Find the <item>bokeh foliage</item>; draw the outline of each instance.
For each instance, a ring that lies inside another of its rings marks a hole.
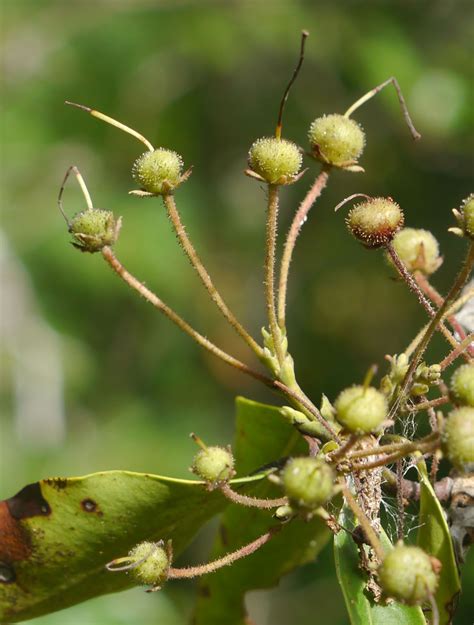
[[[186,434],[192,429],[211,442],[227,442],[231,438],[234,395],[241,394],[268,402],[275,399],[264,389],[211,359],[117,281],[99,258],[81,254],[68,245],[65,226],[54,205],[65,168],[74,162],[84,174],[96,205],[124,216],[124,228],[116,251],[123,262],[201,330],[242,358],[249,355],[211,306],[182,255],[158,200],[142,201],[129,197],[131,164],[142,149],[129,137],[62,104],[65,98],[93,106],[132,125],[157,144],[177,150],[194,169],[191,180],[176,194],[183,218],[203,258],[240,318],[257,334],[263,321],[262,282],[264,197],[259,185],[243,176],[247,149],[255,138],[272,132],[280,94],[295,60],[301,27],[310,30],[305,66],[288,104],[283,135],[305,145],[308,124],[321,113],[342,112],[360,95],[392,74],[399,80],[423,140],[415,145],[401,119],[394,92],[384,92],[355,115],[367,131],[368,143],[362,161],[366,174],[335,173],[300,239],[291,275],[289,320],[291,345],[302,387],[317,401],[322,391],[332,398],[344,385],[361,380],[368,366],[388,353],[401,352],[425,319],[422,311],[403,285],[395,282],[379,254],[365,252],[345,232],[342,215],[334,216],[331,208],[344,197],[357,191],[391,195],[405,208],[407,225],[432,229],[447,259],[437,275],[436,286],[445,291],[463,253],[459,241],[446,235],[451,209],[472,190],[473,75],[472,71],[473,11],[469,1],[347,1],[320,3],[291,0],[208,2],[5,0],[4,8],[3,67],[2,256],[7,259],[2,301],[4,374],[1,382],[2,430],[1,497],[9,497],[26,483],[51,475],[72,475],[117,468],[185,476],[193,448]],[[307,617],[297,611],[308,597],[321,611],[321,622],[344,624],[346,619],[339,593],[327,554],[288,580],[279,593],[251,600],[258,623],[286,623],[292,605],[299,624]],[[151,598],[133,590],[125,596],[100,599],[47,619],[48,623],[138,623],[182,623],[190,604],[187,584],[172,584],[167,591]],[[56,420],[40,407],[50,348],[58,354],[61,397]],[[310,171],[300,183],[283,191],[282,232],[316,168],[309,162]],[[36,402],[37,419],[31,428],[20,424],[25,401]],[[66,206],[72,213],[84,207],[77,189],[67,188]],[[210,541],[205,536],[188,555],[192,560],[204,558]],[[463,597],[458,623],[466,619],[473,598]],[[22,380],[39,380],[38,389],[23,389]],[[34,340],[38,326],[47,329],[45,342]],[[435,341],[431,354],[436,357],[445,346]]]

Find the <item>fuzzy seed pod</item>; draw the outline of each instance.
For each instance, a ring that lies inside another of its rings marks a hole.
[[[466,405],[474,408],[474,363],[470,362],[460,366],[454,373],[451,379],[451,393],[454,400],[457,404]]]
[[[315,119],[311,125],[308,134],[313,156],[326,163],[340,167],[348,166],[356,163],[363,151],[365,143],[365,133],[357,122],[350,118],[337,114],[331,114]]]
[[[159,586],[165,582],[167,578],[170,565],[169,556],[162,543],[155,543],[146,541],[139,544],[129,552],[129,558],[131,565],[134,562],[141,562],[136,566],[130,569],[130,574],[138,584],[144,585]]]
[[[439,562],[424,552],[421,548],[414,546],[406,546],[400,541],[387,555],[378,569],[378,577],[380,585],[386,595],[409,605],[414,605],[427,602],[429,598],[436,590],[438,582],[438,576],[435,571],[439,566]]]
[[[336,419],[350,432],[361,435],[377,431],[388,416],[388,404],[385,395],[373,387],[364,387],[359,385],[355,385],[342,391],[336,400],[334,404],[336,411]]]
[[[133,166],[132,173],[133,177],[143,190],[151,194],[159,195],[168,193],[174,189],[181,183],[183,179],[182,175],[183,161],[181,156],[173,151],[161,148],[143,153],[135,162]]]
[[[215,485],[219,483],[228,481],[234,474],[234,459],[230,449],[216,446],[212,446],[199,450],[195,456],[190,470],[203,480],[210,484]]]
[[[467,465],[474,463],[474,408],[468,406],[464,406],[451,411],[444,425],[442,433],[442,447],[445,454],[452,464],[457,468],[463,471]]]
[[[302,156],[300,150],[293,142],[283,139],[279,139],[275,137],[265,137],[255,141],[250,148],[248,156],[248,164],[251,172],[270,184],[289,184],[294,181],[301,168],[302,160]]]
[[[391,241],[396,233],[403,227],[404,221],[404,215],[399,205],[390,198],[376,197],[354,206],[349,213],[346,219],[346,224],[350,232],[367,248],[377,248],[385,245]]]
[[[438,241],[428,230],[409,228],[404,228],[396,233],[393,239],[393,246],[397,254],[410,272],[420,271],[426,275],[432,274],[439,268],[442,263],[442,259],[439,254],[439,248]]]
[[[334,474],[332,469],[327,463],[320,459],[312,457],[300,457],[290,459],[285,466],[282,472],[282,480],[285,493],[293,504],[300,507],[312,510],[322,505],[329,500],[333,493],[334,489]]]
[[[121,218],[115,220],[113,213],[110,211],[92,208],[78,213],[74,216],[69,224],[69,231],[73,236],[73,245],[82,251],[93,253],[100,251],[105,246],[112,246],[116,241],[118,237],[121,225]]]

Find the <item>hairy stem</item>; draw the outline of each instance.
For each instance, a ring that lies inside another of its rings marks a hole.
[[[169,217],[178,238],[191,264],[197,273],[213,301],[230,324],[256,354],[260,358],[263,353],[262,349],[239,322],[230,310],[215,286],[207,270],[203,264],[186,232],[185,228],[181,220],[173,194],[167,194],[163,196],[163,201]]]
[[[421,450],[427,444],[431,443],[440,436],[436,433],[432,433],[424,438],[417,441],[407,441],[395,443],[354,451],[347,455],[346,458],[350,460],[361,458],[374,455],[378,455],[386,453],[399,452],[410,453],[416,450]]]
[[[414,278],[398,255],[392,244],[393,243],[387,243],[386,248],[393,262],[399,273],[406,283],[409,288],[416,296],[421,305],[422,305],[430,318],[434,318],[436,313],[431,304]],[[441,321],[437,328],[443,335],[452,347],[456,347],[458,342]]]
[[[259,498],[243,495],[233,490],[228,483],[225,483],[220,486],[220,490],[224,496],[234,503],[249,507],[255,507],[265,509],[269,509],[289,504],[288,503],[288,498],[284,497],[271,499]]]
[[[471,333],[465,337],[457,347],[453,350],[439,363],[442,371],[446,368],[472,344],[470,343],[474,343],[474,333]],[[472,362],[472,358],[469,358],[468,362]]]
[[[227,554],[221,558],[205,564],[183,568],[170,568],[168,572],[168,579],[176,579],[191,578],[214,572],[222,567],[227,566],[242,558],[249,556],[271,540],[271,539],[282,527],[276,526],[265,533],[254,541],[233,552]]]
[[[415,350],[409,367],[402,383],[398,394],[391,407],[389,418],[393,418],[400,402],[407,392],[421,358],[429,343],[439,323],[449,309],[449,307],[455,300],[470,276],[474,262],[474,242],[470,242],[467,255],[464,263],[443,303],[429,324]]]
[[[280,367],[282,367],[284,360],[284,356],[281,343],[281,332],[277,323],[275,304],[274,272],[276,247],[279,198],[278,185],[268,184],[268,191],[267,215],[266,224],[266,245],[265,268],[265,291],[267,315],[269,327],[272,338],[275,351]]]
[[[430,298],[438,308],[442,305],[444,300],[437,290],[432,286],[427,277],[420,271],[415,271],[413,276],[420,288],[426,296]],[[466,337],[466,333],[461,325],[452,314],[447,316],[447,320],[462,342]],[[469,360],[469,355],[474,356],[474,347],[468,347],[467,350],[468,354],[463,354],[466,360]]]
[[[172,309],[168,306],[154,293],[132,275],[125,268],[116,257],[110,247],[106,246],[102,250],[103,258],[121,279],[167,317],[183,331],[202,347],[222,360],[240,371],[262,382],[268,386],[273,386],[272,380],[248,367],[248,366],[219,348],[213,343],[194,329],[185,321]]]
[[[286,324],[286,305],[289,271],[293,253],[297,239],[302,227],[306,221],[308,213],[326,186],[329,174],[330,166],[324,165],[322,170],[317,177],[299,207],[294,217],[287,235],[280,267],[278,295],[278,324],[283,331]]]

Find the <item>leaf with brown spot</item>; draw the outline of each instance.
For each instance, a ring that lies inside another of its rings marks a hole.
[[[59,478],[44,480],[26,487],[13,497],[0,503],[0,621],[17,622],[59,610],[96,596],[125,589],[135,584],[125,573],[110,573],[103,566],[111,560],[127,554],[132,547],[142,540],[172,539],[175,553],[179,553],[206,521],[226,507],[228,503],[218,491],[208,492],[200,482],[122,471],[110,471],[72,478]],[[256,475],[236,482],[258,482],[263,475]]]

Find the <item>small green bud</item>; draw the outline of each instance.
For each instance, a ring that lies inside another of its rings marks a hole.
[[[270,184],[290,184],[296,180],[297,175],[301,169],[302,159],[302,155],[297,145],[290,141],[273,137],[265,137],[255,141],[250,148],[248,156],[248,164],[250,169],[248,173]]]
[[[331,114],[315,119],[311,125],[308,134],[313,156],[326,163],[340,167],[346,167],[355,164],[363,151],[365,143],[365,133],[357,122],[350,118],[337,114]]]
[[[142,585],[146,585],[159,586],[166,581],[170,564],[169,554],[164,547],[162,542],[158,543],[148,542],[146,541],[139,544],[129,552],[129,560],[131,564],[141,562],[135,566],[130,567],[130,575],[134,578],[136,582]]]
[[[463,470],[465,466],[474,462],[474,408],[468,406],[464,406],[451,411],[444,425],[442,433],[442,444],[443,450],[450,462],[458,469]]]
[[[361,435],[376,431],[380,428],[381,424],[387,419],[388,413],[388,405],[387,400],[384,394],[373,387],[364,387],[359,385],[355,385],[342,391],[335,402],[336,416],[337,420],[350,432]]]
[[[432,274],[439,268],[442,263],[442,259],[439,254],[439,246],[435,237],[428,230],[409,228],[404,228],[395,234],[393,241],[393,246],[397,254],[407,268],[409,272],[420,271],[426,275]]]
[[[474,407],[474,363],[470,362],[460,366],[454,373],[451,379],[451,391],[454,401],[458,404]]]
[[[435,593],[438,583],[437,569],[441,566],[438,560],[431,557],[420,548],[415,546],[406,546],[400,541],[387,555],[378,569],[378,576],[380,585],[385,594],[409,605],[424,603]]]
[[[274,518],[283,523],[285,523],[292,519],[295,515],[295,512],[292,507],[288,505],[284,505],[277,508],[274,513]]]
[[[112,246],[116,241],[118,237],[121,225],[121,218],[115,220],[113,212],[99,209],[91,208],[76,214],[72,219],[68,226],[69,231],[73,236],[73,245],[82,251],[92,253],[100,251],[105,246]]]
[[[155,195],[160,195],[168,193],[176,188],[184,179],[182,174],[183,162],[182,157],[173,151],[161,148],[143,153],[135,162],[132,169],[132,174],[134,179],[140,186],[144,190],[148,193]]]
[[[195,456],[192,464],[191,471],[209,484],[216,485],[221,482],[227,481],[234,475],[234,459],[230,450],[222,447],[212,446],[199,450]]]
[[[449,231],[460,236],[465,236],[471,239],[474,239],[474,194],[471,194],[463,200],[460,209],[453,209],[453,213],[459,226],[457,227],[449,228]]]
[[[346,224],[349,230],[365,247],[372,248],[377,248],[385,245],[391,241],[398,230],[403,227],[404,219],[403,213],[399,205],[390,198],[375,197],[353,207],[346,218]]]
[[[312,510],[324,504],[332,495],[334,491],[334,474],[332,468],[324,461],[318,458],[312,457],[300,457],[290,459],[285,466],[282,472],[282,482],[285,493],[293,504],[308,509]]]

